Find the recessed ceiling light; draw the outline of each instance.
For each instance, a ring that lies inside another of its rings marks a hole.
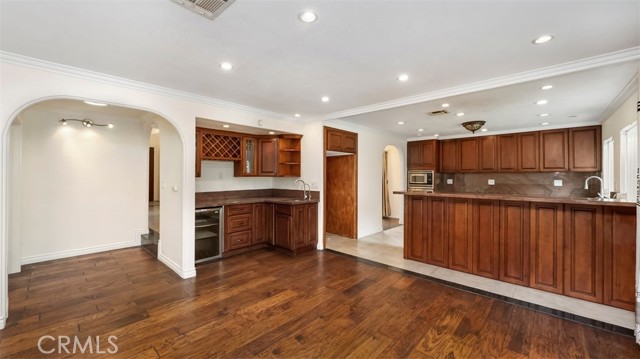
[[[483,132],[487,132],[489,130],[486,128],[484,128],[479,131]]]
[[[538,114],[539,117],[545,117],[549,116],[549,113],[541,113],[543,114]]]
[[[553,85],[545,85],[540,88],[542,90],[548,90],[553,88]]]
[[[270,135],[274,135],[276,133],[274,131],[270,131],[268,132]]]
[[[456,116],[460,117],[465,115],[465,113],[461,112],[457,113],[456,112]]]
[[[446,108],[447,108],[451,105],[448,103],[443,103],[441,106],[441,107]]]
[[[439,134],[434,134],[433,137],[439,137]]]
[[[233,65],[231,63],[227,62],[224,62],[220,64],[220,67],[224,70],[229,70],[233,69]]]
[[[114,124],[113,123],[110,123],[106,126],[109,126],[107,127],[111,129],[114,128]]]
[[[408,80],[409,78],[410,77],[406,74],[402,74],[398,76],[398,80],[402,82],[404,82]]]
[[[318,17],[318,16],[315,12],[307,10],[308,11],[301,12],[298,16],[299,20],[305,23],[311,23],[316,21]]]
[[[298,118],[302,116],[298,113],[297,113],[293,115],[295,116],[294,117]]]
[[[103,106],[108,106],[107,104],[103,103],[96,102],[90,101],[84,101],[84,103],[95,106],[100,106],[105,107]]]
[[[330,100],[328,96],[323,96],[321,99],[322,102],[328,102]]]
[[[231,125],[225,124],[223,124],[223,128],[229,128],[230,126]]]
[[[421,128],[417,130],[419,131],[417,132],[422,132],[425,130]]]
[[[553,36],[551,35],[543,35],[533,40],[532,43],[537,44],[542,44],[548,42],[553,39]]]
[[[575,118],[578,116],[576,115],[570,115],[567,117],[571,118]]]
[[[551,124],[548,122],[542,122],[544,123],[540,123],[540,125],[545,126]]]
[[[538,105],[544,105],[548,103],[548,101],[544,99],[540,100],[535,103]]]
[[[402,125],[406,123],[403,121],[398,121],[397,123],[398,125]]]

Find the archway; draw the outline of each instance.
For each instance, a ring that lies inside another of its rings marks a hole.
[[[382,215],[383,231],[401,225],[403,213],[403,205],[402,196],[393,194],[394,191],[402,191],[404,188],[404,178],[402,156],[397,147],[393,145],[387,145],[384,150],[382,158],[383,164],[382,207]]]

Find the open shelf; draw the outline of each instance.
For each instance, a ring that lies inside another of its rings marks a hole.
[[[278,167],[278,175],[284,177],[299,177],[301,172],[301,136],[293,135],[286,136],[280,136],[278,140],[278,158],[279,162]]]

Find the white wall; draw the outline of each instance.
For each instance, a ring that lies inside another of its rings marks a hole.
[[[390,195],[389,194],[391,211],[391,217],[400,219],[400,223],[403,223],[403,203],[404,205],[403,195],[392,194],[395,191],[404,191],[406,188],[404,179],[406,167],[404,159],[398,148],[392,145],[385,146],[385,151],[387,151],[388,171],[387,175],[388,177],[388,184]]]
[[[21,247],[20,243],[21,233],[21,199],[22,191],[21,178],[22,138],[22,122],[17,120],[10,126],[10,151],[9,166],[10,170],[9,185],[11,189],[9,196],[9,206],[10,210],[9,223],[9,229],[10,239],[8,245],[8,251],[9,255],[8,262],[8,273],[17,273],[21,271]]]
[[[103,250],[139,245],[140,233],[144,233],[147,226],[148,146],[148,135],[141,120],[129,118],[103,118],[93,121],[114,123],[115,129],[100,127],[86,128],[79,123],[71,123],[64,127],[57,121],[62,117],[58,112],[40,109],[36,106],[22,112],[22,141],[21,254],[21,263],[25,264]],[[84,118],[83,114],[63,117]]]
[[[621,139],[620,132],[623,128],[636,121],[637,121],[636,108],[636,103],[638,96],[637,88],[622,104],[617,110],[602,123],[602,139],[604,140],[611,137],[614,139],[614,191],[620,191],[620,147]]]
[[[230,161],[210,161],[201,161],[201,177],[196,179],[196,192],[224,191],[235,190],[266,189],[273,188],[273,177],[234,177],[234,162]]]

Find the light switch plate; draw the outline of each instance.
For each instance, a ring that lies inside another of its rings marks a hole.
[[[495,185],[495,180],[493,179],[488,179],[488,185]]]
[[[562,187],[563,185],[563,181],[561,180],[554,180],[554,186],[558,187]]]
[[[449,184],[453,184],[453,179],[446,179],[446,183]]]

